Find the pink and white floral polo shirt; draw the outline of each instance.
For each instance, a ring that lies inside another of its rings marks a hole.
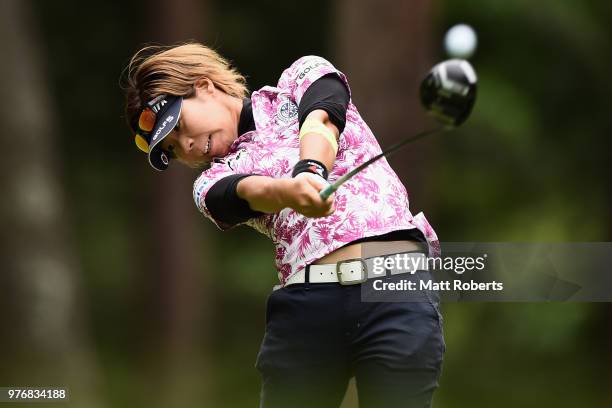
[[[340,187],[335,194],[335,213],[325,218],[308,218],[287,207],[277,214],[267,214],[244,223],[270,238],[275,246],[275,263],[281,285],[294,273],[320,258],[357,239],[384,234],[395,230],[418,228],[429,242],[429,256],[438,256],[440,252],[438,238],[422,212],[414,216],[410,213],[407,191],[384,157]],[[256,130],[240,135],[233,143],[227,156],[215,162],[196,179],[193,191],[195,203],[199,210],[222,230],[229,228],[213,219],[205,204],[206,194],[215,182],[229,175],[240,173],[252,173],[277,178],[290,178],[292,169],[299,159],[298,105],[309,85],[326,74],[335,73],[349,86],[346,76],[325,59],[317,56],[306,56],[299,59],[283,72],[276,87],[266,86],[252,93],[251,98]],[[363,120],[351,100],[347,108],[346,127],[340,135],[337,157],[328,179],[331,183],[371,157],[380,153],[381,149],[371,130]]]

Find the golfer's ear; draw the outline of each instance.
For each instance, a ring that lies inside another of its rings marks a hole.
[[[214,84],[209,78],[203,77],[195,81],[194,87],[199,91],[202,91],[206,93],[213,93],[216,88],[215,88]]]

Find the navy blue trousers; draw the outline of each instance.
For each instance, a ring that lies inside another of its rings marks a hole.
[[[437,387],[445,349],[438,293],[430,292],[423,302],[362,302],[360,284],[345,286],[335,283],[302,283],[288,286],[272,292],[267,301],[265,334],[255,365],[262,377],[261,408],[338,407],[342,401],[350,378],[355,376],[360,408],[430,407],[434,391]]]

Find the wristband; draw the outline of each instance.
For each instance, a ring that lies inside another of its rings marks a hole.
[[[334,154],[337,154],[338,148],[338,144],[335,136],[331,130],[326,126],[318,120],[309,118],[303,124],[300,130],[299,137],[300,141],[305,134],[312,133],[316,133],[321,135],[325,137],[329,142],[334,150]]]
[[[320,176],[327,180],[328,176],[328,171],[323,163],[316,160],[310,159],[304,159],[306,160],[301,160],[293,167],[292,178],[303,172],[307,172],[319,175]]]

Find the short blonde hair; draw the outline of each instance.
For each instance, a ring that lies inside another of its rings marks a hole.
[[[214,50],[200,43],[194,42],[190,42],[171,46],[150,45],[142,48],[132,57],[125,71],[126,75],[125,82],[122,86],[125,92],[125,116],[129,126],[133,129],[138,116],[145,103],[162,94],[167,94],[186,97],[194,96],[195,91],[194,84],[199,79],[204,77],[210,79],[216,87],[231,96],[242,98],[246,97],[248,93],[245,77],[232,67],[229,62]]]

